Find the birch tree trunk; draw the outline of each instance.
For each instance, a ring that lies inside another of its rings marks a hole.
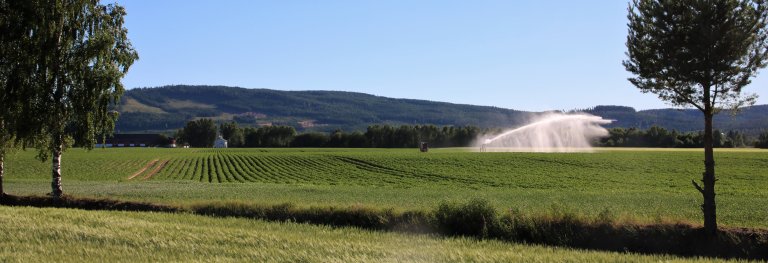
[[[52,181],[51,185],[52,189],[51,195],[55,198],[60,198],[63,193],[61,183],[61,161],[63,144],[61,136],[55,136],[56,144],[52,153]]]
[[[4,154],[0,153],[0,197],[4,196],[5,194],[3,186],[4,176]]]

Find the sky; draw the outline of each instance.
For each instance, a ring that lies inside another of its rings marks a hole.
[[[282,1],[228,0],[224,1],[180,0],[147,1],[141,0],[119,0],[128,12],[125,23],[131,41],[140,57],[123,80],[125,88],[150,87],[179,84],[200,85],[217,85],[284,90],[329,90],[359,92],[381,96],[489,106],[530,111],[585,109],[598,105],[623,105],[640,109],[671,108],[653,94],[643,94],[626,80],[630,75],[621,64],[625,56],[627,2],[619,0],[562,0],[540,1],[487,0],[469,1],[439,0],[369,0],[288,0]],[[763,71],[743,92],[759,94],[758,105],[768,102],[768,72]]]

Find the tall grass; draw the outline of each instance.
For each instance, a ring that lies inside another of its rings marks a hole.
[[[446,238],[429,235],[417,235],[291,223],[279,223],[239,218],[214,218],[189,214],[105,211],[87,211],[67,209],[44,209],[0,206],[0,262],[11,262],[235,262],[661,262],[715,261],[710,259],[688,259],[664,255],[642,255],[627,253],[601,252],[518,244],[469,238]]]
[[[397,211],[393,209],[377,209],[360,206],[336,207],[300,207],[292,204],[260,205],[232,202],[200,203],[185,207],[178,207],[145,203],[123,202],[110,200],[81,199],[69,197],[59,200],[43,197],[26,197],[4,196],[0,203],[17,206],[28,205],[42,207],[61,207],[114,210],[182,212],[219,217],[235,217],[287,222],[306,223],[339,227],[356,227],[364,229],[427,233],[437,233],[449,236],[461,236],[482,239],[487,239],[612,251],[621,251],[729,258],[768,259],[768,231],[752,229],[722,229],[716,238],[707,238],[701,227],[684,224],[654,224],[648,225],[617,222],[608,215],[590,219],[566,212],[555,211],[547,216],[530,216],[510,210],[501,213],[486,200],[474,199],[464,203],[444,202],[432,211]]]

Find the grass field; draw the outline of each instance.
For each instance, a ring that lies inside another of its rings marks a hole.
[[[336,228],[290,223],[278,223],[236,218],[215,218],[185,214],[91,211],[65,209],[0,207],[0,232],[4,233],[0,241],[0,262],[41,262],[45,261],[68,262],[98,261],[103,262],[162,262],[173,261],[190,262],[194,261],[275,262],[651,262],[714,261],[706,259],[687,259],[669,256],[599,252],[517,244],[461,238],[443,238],[427,235],[417,235],[358,230],[353,228]]]
[[[477,153],[462,149],[438,149],[425,154],[409,149],[127,149],[70,150],[63,156],[63,179],[65,193],[81,196],[103,197],[177,204],[189,204],[212,201],[232,201],[248,203],[293,203],[300,206],[361,204],[366,206],[402,209],[432,209],[443,200],[458,201],[479,197],[490,200],[495,207],[520,211],[529,214],[543,214],[569,212],[590,216],[607,213],[617,218],[638,222],[681,221],[696,223],[700,221],[700,195],[692,188],[690,180],[699,178],[703,168],[701,150],[618,149],[600,150],[594,153]],[[718,185],[718,212],[720,223],[725,226],[768,228],[768,150],[716,150]],[[18,152],[7,158],[6,192],[13,194],[43,194],[49,192],[48,164],[33,160],[34,152]]]

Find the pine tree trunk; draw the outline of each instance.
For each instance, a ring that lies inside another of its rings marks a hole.
[[[704,225],[705,231],[708,235],[712,236],[716,235],[717,231],[716,205],[715,198],[715,165],[713,149],[713,113],[705,113],[705,130],[704,139],[705,161],[705,171],[702,179],[703,189],[699,189],[703,196],[702,211],[704,215]]]
[[[55,198],[60,198],[63,193],[61,183],[61,167],[62,147],[61,136],[57,136],[56,146],[52,153],[52,181],[51,185],[52,189],[51,195]]]

